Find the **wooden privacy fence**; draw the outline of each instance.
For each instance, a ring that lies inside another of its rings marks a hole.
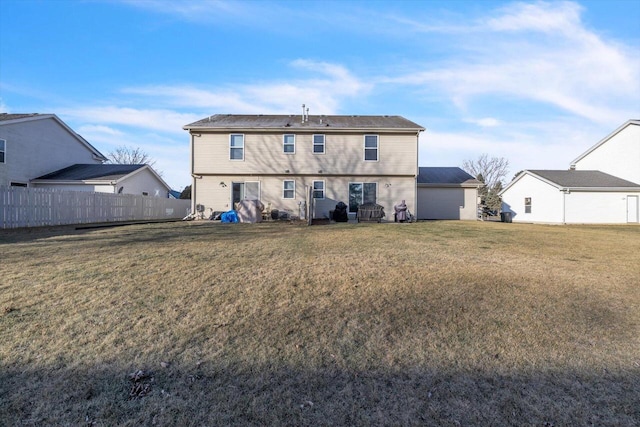
[[[47,189],[12,187],[0,187],[0,228],[10,228],[110,222],[145,220],[175,219],[185,217],[190,212],[190,201],[146,196],[75,191],[66,191]]]

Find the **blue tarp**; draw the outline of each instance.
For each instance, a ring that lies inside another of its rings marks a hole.
[[[220,218],[222,223],[237,223],[239,222],[238,218],[237,213],[235,210],[231,210],[221,214]]]

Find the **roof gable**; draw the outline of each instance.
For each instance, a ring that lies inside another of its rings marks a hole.
[[[640,120],[636,119],[631,119],[633,120],[629,120],[622,125],[590,148],[575,159],[570,164],[573,169],[578,162],[604,144],[624,129],[629,126],[633,125],[640,126]]]
[[[105,161],[108,159],[84,138],[73,130],[70,127],[54,114],[41,114],[37,113],[23,114],[18,114],[0,113],[0,126],[21,123],[37,120],[52,119],[63,128],[80,143],[93,153],[94,156],[99,160]]]
[[[561,190],[565,189],[570,190],[607,190],[609,191],[619,189],[640,190],[640,185],[605,173],[600,171],[590,170],[524,170],[499,193],[501,195],[505,192],[525,176],[531,176],[539,179]]]
[[[304,122],[301,115],[249,115],[217,114],[184,126],[185,130],[207,129],[220,130],[270,130],[274,129],[285,130],[306,130],[321,131],[344,130],[379,131],[383,130],[390,131],[394,130],[401,131],[424,131],[423,127],[400,116],[320,115],[310,115]]]

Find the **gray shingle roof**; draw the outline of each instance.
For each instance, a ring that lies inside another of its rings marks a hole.
[[[623,187],[636,188],[640,189],[640,185],[599,171],[591,170],[530,170],[528,171],[560,186],[568,188],[619,188]]]
[[[482,184],[472,176],[460,168],[458,167],[420,167],[417,179],[418,184]]]
[[[119,179],[145,166],[144,164],[131,165],[109,164],[76,164],[36,178],[38,180],[67,181],[100,180],[110,181]]]
[[[400,116],[379,116],[337,115],[310,115],[308,121],[302,123],[302,115],[245,115],[217,114],[184,126],[184,129],[269,129],[293,129],[300,130],[304,129],[315,130],[324,129],[329,130],[333,129],[386,130],[411,130],[418,131],[425,129],[421,126]]]
[[[40,114],[36,113],[24,114],[16,114],[4,113],[0,113],[0,121],[4,121],[13,120],[31,117],[39,116]]]

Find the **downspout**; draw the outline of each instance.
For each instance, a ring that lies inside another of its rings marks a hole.
[[[417,180],[419,173],[419,138],[421,130],[419,130],[416,135],[416,167],[414,181],[414,210],[413,214],[417,220],[418,217],[418,199]]]
[[[566,196],[568,192],[568,189],[564,188],[562,191],[563,196],[562,201],[562,223],[565,224],[566,224]]]
[[[194,140],[195,136],[190,129],[191,141],[191,151],[190,164],[192,181],[191,196],[191,214],[195,214],[196,210],[196,180],[194,172]]]

